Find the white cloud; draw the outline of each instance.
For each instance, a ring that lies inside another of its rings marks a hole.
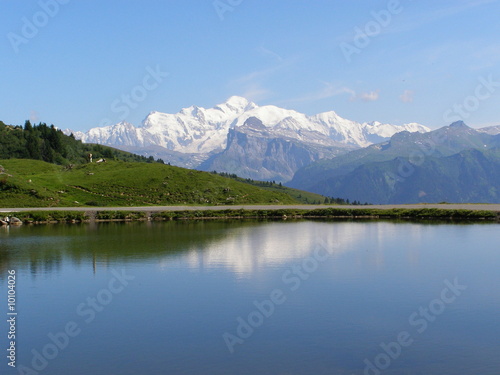
[[[269,98],[272,94],[272,92],[266,88],[262,87],[258,84],[252,84],[248,86],[247,86],[240,95],[241,96],[251,101],[256,102]]]
[[[263,56],[270,57],[275,60],[281,63],[282,62],[285,60],[277,53],[273,51],[262,46],[261,46],[257,48],[257,51],[260,52]]]
[[[327,82],[322,82],[323,87],[317,91],[309,93],[303,96],[296,98],[286,100],[287,103],[296,102],[305,102],[316,101],[330,98],[341,95],[348,95],[350,101],[359,101],[368,102],[377,101],[379,97],[380,90],[376,90],[368,92],[363,92],[357,93],[355,90],[345,86],[334,85],[334,84]]]
[[[267,68],[255,71],[245,74],[230,81],[227,85],[232,96],[235,92],[236,93],[250,100],[255,101],[266,99],[272,95],[272,91],[266,88],[266,87],[275,75],[282,73],[283,70],[294,64],[296,60],[295,58],[283,59],[280,56],[269,50],[262,48],[258,50],[263,54],[272,56],[277,62],[276,64]]]
[[[374,91],[368,92],[364,92],[354,95],[356,96],[351,97],[351,101],[355,101],[358,100],[366,102],[378,101],[379,97],[380,90],[376,90]]]
[[[323,86],[322,88],[315,92],[312,92],[300,97],[288,100],[286,102],[307,102],[320,100],[325,99],[344,94],[347,94],[353,97],[356,95],[355,91],[347,87],[343,86],[340,87],[328,82],[322,82]]]
[[[30,118],[30,122],[33,123],[39,122],[39,115],[37,111],[33,110],[31,110],[29,120]]]
[[[400,95],[400,100],[404,103],[409,103],[413,102],[414,98],[414,91],[410,90],[405,90],[401,96]]]
[[[231,85],[246,84],[255,82],[256,80],[260,80],[273,73],[276,69],[276,67],[272,67],[272,68],[265,69],[248,73],[233,80],[229,83]]]

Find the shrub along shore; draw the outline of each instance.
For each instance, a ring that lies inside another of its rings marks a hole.
[[[236,209],[214,210],[190,210],[151,212],[145,211],[91,211],[31,211],[17,212],[6,216],[14,216],[18,218],[25,224],[64,223],[104,222],[117,221],[151,221],[184,220],[233,219],[346,219],[390,219],[419,220],[496,221],[500,221],[500,213],[493,211],[482,211],[462,209],[414,208],[407,209],[403,208],[385,209],[359,208],[355,209],[345,208],[328,208],[315,209]]]

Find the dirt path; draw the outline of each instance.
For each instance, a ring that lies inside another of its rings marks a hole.
[[[229,209],[234,210],[244,209],[253,210],[267,210],[290,209],[303,209],[308,210],[320,208],[340,208],[361,209],[365,208],[380,209],[388,209],[401,208],[408,209],[429,208],[452,209],[480,210],[500,212],[500,204],[410,204],[406,205],[378,205],[354,206],[314,205],[245,205],[223,206],[155,206],[133,207],[54,207],[32,208],[0,208],[0,212],[6,213],[11,212],[36,211],[81,211],[85,212],[96,211],[127,211],[150,212],[173,211],[202,210],[225,210]]]

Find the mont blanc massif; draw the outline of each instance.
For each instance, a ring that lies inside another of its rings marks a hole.
[[[281,182],[289,186],[329,196],[380,204],[453,202],[460,203],[477,202],[500,203],[500,125],[476,130],[459,121],[434,131],[418,123],[395,125],[376,122],[360,123],[343,118],[332,111],[311,116],[274,106],[260,106],[241,97],[233,96],[223,103],[208,109],[192,106],[173,114],[152,111],[138,128],[124,121],[111,126],[93,128],[84,133],[65,130],[84,142],[107,145],[142,155],[160,158],[173,165],[195,169],[230,173],[245,178]]]

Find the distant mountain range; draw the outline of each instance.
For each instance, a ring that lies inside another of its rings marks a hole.
[[[456,122],[451,125],[425,134],[404,132],[396,134],[388,141],[350,152],[332,159],[318,161],[299,169],[288,185],[324,195],[334,195],[353,200],[368,201],[372,203],[383,204],[416,203],[424,202],[435,203],[444,201],[456,203],[500,203],[500,126],[474,130],[462,122]]]
[[[241,97],[233,96],[224,103],[208,109],[195,106],[183,109],[175,114],[152,112],[147,116],[140,127],[136,127],[129,123],[123,122],[111,126],[94,128],[84,133],[65,130],[66,134],[73,133],[76,138],[88,143],[95,143],[112,146],[142,155],[160,158],[174,165],[204,170],[235,173],[241,177],[284,182],[292,178],[296,170],[320,159],[334,157],[362,147],[387,140],[396,133],[403,131],[424,133],[429,131],[428,127],[415,123],[400,125],[383,124],[379,122],[360,123],[342,118],[332,111],[312,116],[274,106],[259,106]]]

